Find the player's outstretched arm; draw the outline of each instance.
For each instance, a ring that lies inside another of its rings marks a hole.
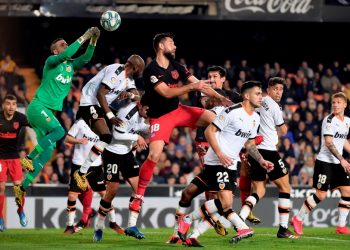
[[[59,64],[71,58],[78,50],[85,41],[91,38],[93,34],[95,34],[97,28],[95,27],[91,27],[93,28],[88,29],[84,34],[73,43],[67,47],[64,51],[56,55],[52,55],[47,59],[46,64],[50,67],[55,67]]]
[[[86,50],[84,54],[73,60],[73,66],[74,70],[77,70],[81,68],[91,60],[97,43],[97,41],[100,35],[100,31],[97,27],[93,27],[93,35],[91,36],[89,45]]]
[[[221,102],[223,106],[229,106],[233,104],[232,101],[225,97],[221,95],[216,91],[209,85],[207,88],[202,88],[204,89],[198,90],[207,96],[216,98],[217,99]],[[200,81],[193,75],[189,77],[187,81],[190,83],[195,83]],[[205,80],[206,84],[207,83],[211,82],[209,80]]]

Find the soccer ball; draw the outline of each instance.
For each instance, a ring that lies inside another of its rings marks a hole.
[[[102,15],[100,19],[100,23],[103,28],[107,31],[113,31],[119,28],[121,21],[120,14],[119,16],[118,12],[111,10],[106,10]]]

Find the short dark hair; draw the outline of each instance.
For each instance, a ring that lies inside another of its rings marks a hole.
[[[241,93],[242,97],[243,95],[246,91],[255,87],[257,87],[261,88],[262,86],[261,82],[259,81],[247,81],[242,85],[241,89]]]
[[[53,53],[53,50],[56,49],[55,46],[58,41],[63,40],[65,39],[62,38],[58,38],[56,39],[51,43],[50,48],[51,53]]]
[[[214,66],[216,65],[209,67],[207,69],[208,72],[214,72],[212,71],[219,72],[220,76],[222,77],[226,77],[227,73],[226,69],[220,66]]]
[[[166,33],[159,33],[154,36],[153,41],[153,47],[155,51],[156,52],[157,52],[159,43],[164,39],[168,37],[172,39],[174,39],[175,35],[173,33],[169,32],[164,32]]]
[[[11,94],[7,94],[4,98],[4,103],[6,100],[15,101],[17,102],[17,100],[16,96],[15,96]]]
[[[280,77],[273,77],[269,79],[268,86],[269,87],[276,86],[274,85],[280,84],[284,85],[286,84],[286,80],[284,78]]]

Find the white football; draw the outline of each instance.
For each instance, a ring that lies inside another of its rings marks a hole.
[[[100,23],[103,28],[107,31],[113,31],[119,28],[121,21],[120,14],[119,16],[118,12],[111,10],[106,10],[102,15],[100,19]]]

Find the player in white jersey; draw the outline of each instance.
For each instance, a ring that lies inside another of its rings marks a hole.
[[[175,214],[175,222],[173,235],[171,235],[169,240],[165,243],[172,244],[179,244],[183,242],[178,235],[178,221],[180,217],[184,215],[190,207],[193,199],[206,190],[206,186],[201,183],[197,183],[194,179],[182,192],[178,207]],[[217,99],[212,97],[208,97],[203,104],[205,108],[211,111],[217,115],[219,115],[225,108]],[[196,139],[200,139],[196,143],[200,144],[200,146],[197,146],[197,151],[200,149],[203,153],[203,165],[204,163],[204,157],[206,153],[207,149],[204,148],[204,146],[209,147],[209,145],[204,135],[205,128],[197,128],[197,134]],[[210,223],[214,228],[219,235],[226,236],[227,232],[226,228],[218,220],[218,218],[209,218],[209,217],[204,220],[200,223]],[[206,198],[207,200],[211,199],[216,198],[215,193],[205,192]],[[215,91],[224,96],[226,96],[225,92],[221,89],[214,89]],[[202,234],[205,232],[203,230]],[[206,228],[209,229],[209,227]]]
[[[106,67],[87,83],[83,89],[77,118],[83,118],[85,121],[100,138],[100,139],[91,149],[80,170],[75,173],[74,177],[77,181],[78,186],[84,190],[87,186],[86,176],[87,170],[97,157],[101,155],[104,149],[112,140],[112,135],[109,128],[111,124],[120,126],[121,120],[114,115],[109,106],[116,98],[122,99],[125,98],[129,98],[133,100],[139,100],[139,96],[135,86],[134,77],[140,76],[142,74],[145,65],[143,59],[137,55],[133,55],[128,58],[126,65],[118,64],[113,64]]]
[[[254,207],[265,194],[266,188],[266,174],[269,178],[279,189],[278,205],[280,226],[277,235],[278,238],[296,238],[288,228],[290,205],[290,196],[291,188],[289,182],[289,174],[287,169],[277,150],[278,139],[279,135],[285,135],[287,131],[286,125],[284,123],[283,114],[281,108],[278,104],[282,96],[285,83],[285,79],[280,77],[274,77],[268,81],[267,96],[263,97],[262,104],[257,110],[260,115],[260,121],[259,133],[263,136],[264,140],[257,147],[262,156],[273,163],[275,167],[272,171],[268,172],[265,169],[261,168],[259,163],[255,159],[248,155],[248,161],[250,165],[253,192],[245,201],[240,212],[241,219],[245,220]]]
[[[336,229],[336,234],[350,234],[350,230],[346,225],[350,207],[350,163],[342,157],[343,148],[348,152],[350,152],[350,144],[347,138],[349,132],[350,122],[350,118],[344,115],[344,111],[347,105],[347,96],[342,92],[338,92],[332,96],[332,113],[324,118],[322,125],[321,136],[322,138],[320,151],[315,162],[315,166],[313,178],[313,186],[316,190],[316,193],[308,197],[304,202],[298,213],[293,217],[292,222],[295,232],[303,235],[302,224],[303,219],[322,201],[326,199],[328,190],[339,189],[341,196],[338,206],[339,217],[338,220],[338,225]]]
[[[101,199],[97,218],[95,226],[94,241],[101,241],[104,227],[104,221],[106,214],[112,206],[111,204],[118,190],[120,181],[123,179],[129,183],[133,190],[133,194],[136,191],[139,177],[139,165],[135,162],[135,158],[132,150],[135,143],[139,149],[147,149],[147,144],[142,136],[136,133],[147,133],[150,125],[145,123],[146,113],[148,108],[144,102],[144,98],[142,98],[140,102],[127,104],[129,105],[120,109],[118,113],[118,118],[123,121],[120,126],[113,126],[113,140],[105,149],[102,155],[104,171],[104,179],[107,184],[107,191],[105,196]],[[144,238],[144,234],[139,231],[136,226],[137,216],[135,220],[131,212],[130,211],[128,227],[125,230],[125,234],[140,239]],[[132,201],[133,197],[132,195],[130,202]]]
[[[195,228],[186,240],[187,232],[193,220],[203,217],[212,216],[217,213],[224,216],[237,230],[237,235],[230,240],[231,243],[236,243],[241,239],[249,237],[253,235],[253,230],[249,228],[239,216],[232,209],[233,197],[233,193],[237,171],[237,164],[240,160],[239,153],[242,147],[245,146],[250,154],[260,162],[261,166],[269,170],[273,170],[273,165],[271,162],[264,160],[257,150],[254,140],[257,134],[257,130],[260,122],[260,116],[253,110],[261,105],[262,97],[261,82],[249,81],[242,85],[241,94],[243,98],[243,102],[227,108],[206,128],[205,134],[210,146],[205,158],[205,166],[203,171],[195,178],[197,186],[204,185],[206,189],[212,192],[217,192],[218,199],[206,201],[201,208],[194,211],[191,216],[187,215],[180,218],[178,233],[181,239],[186,239],[184,244],[190,246],[201,246],[198,241],[197,238],[205,227],[205,224],[200,224],[203,228]]]
[[[73,173],[78,170],[85,160],[92,146],[99,141],[99,137],[91,129],[85,122],[83,119],[78,119],[69,130],[65,140],[65,144],[74,145],[74,149],[72,162],[72,166],[70,180],[68,191],[67,210],[67,226],[64,232],[66,234],[71,234],[79,230],[88,226],[91,218],[91,214],[96,213],[91,209],[92,197],[92,190],[99,193],[103,197],[106,192],[105,182],[104,182],[101,157],[98,157],[92,164],[87,173],[88,173],[87,177],[91,190],[83,191],[78,187],[76,182],[73,177]],[[115,211],[112,206],[108,212],[110,219],[110,227],[118,233],[123,235],[124,231],[116,222],[115,215]],[[74,222],[76,210],[76,201],[79,196],[83,206],[83,213],[82,218],[76,226],[74,226]]]

